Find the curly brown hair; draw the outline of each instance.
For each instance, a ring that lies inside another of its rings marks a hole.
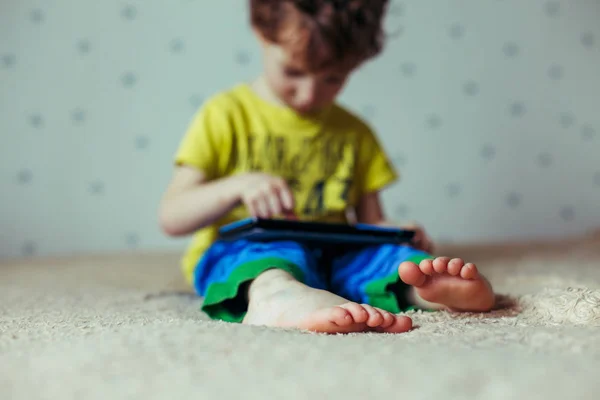
[[[389,0],[250,0],[250,18],[253,28],[267,41],[284,46],[291,51],[293,58],[312,71],[330,67],[351,69],[380,53],[384,44],[383,18]]]

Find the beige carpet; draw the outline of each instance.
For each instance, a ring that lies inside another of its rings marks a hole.
[[[511,295],[516,301],[501,297],[499,309],[488,315],[452,315],[444,312],[412,314],[418,325],[412,332],[400,335],[363,334],[331,336],[212,322],[198,311],[200,300],[186,290],[179,276],[177,254],[158,255],[148,254],[9,261],[0,264],[0,399],[162,399],[179,398],[202,399],[296,399],[378,398],[391,399],[599,399],[600,391],[600,237],[595,236],[568,243],[524,246],[447,248],[448,255],[462,255],[478,262],[500,293]]]

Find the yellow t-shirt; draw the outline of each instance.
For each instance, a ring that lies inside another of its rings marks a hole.
[[[304,117],[285,107],[265,101],[255,93],[249,85],[244,83],[235,86],[208,99],[193,119],[180,145],[175,158],[175,164],[193,166],[204,172],[208,180],[254,171],[269,173],[286,179],[294,195],[296,215],[302,220],[329,222],[346,222],[346,210],[355,207],[363,194],[379,190],[397,179],[397,174],[371,129],[361,120],[337,104],[315,115]],[[214,224],[197,231],[181,263],[186,280],[191,283],[195,266],[203,253],[217,237],[219,226],[250,216],[241,204]]]

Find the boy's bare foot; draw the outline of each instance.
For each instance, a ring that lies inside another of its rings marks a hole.
[[[392,333],[406,332],[412,328],[412,320],[405,316],[397,316],[389,312],[366,305],[362,305],[352,302],[326,291],[311,288],[297,281],[285,271],[274,269],[265,272],[253,281],[248,290],[249,300],[248,311],[243,321],[244,324],[270,326],[288,328],[296,328],[325,333],[343,333],[369,331]]]
[[[437,304],[458,311],[464,311],[483,312],[488,311],[494,306],[495,296],[489,282],[479,274],[476,266],[472,263],[465,264],[463,260],[457,258],[439,257],[434,260],[424,260],[418,265],[412,262],[403,262],[399,267],[399,276],[404,283],[414,286],[416,294],[425,301]]]

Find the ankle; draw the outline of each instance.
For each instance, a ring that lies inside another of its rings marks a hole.
[[[289,273],[283,270],[277,268],[273,268],[263,272],[248,285],[246,293],[246,299],[249,301],[258,296],[271,293],[280,289],[282,286],[296,281],[296,279]]]

